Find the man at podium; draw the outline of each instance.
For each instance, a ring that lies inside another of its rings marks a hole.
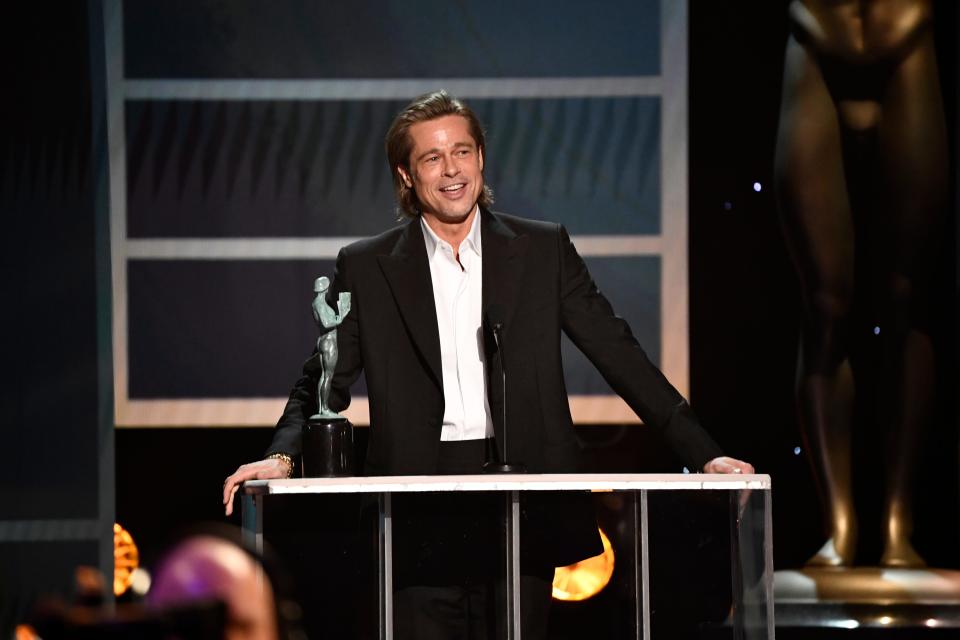
[[[370,430],[365,475],[475,474],[490,466],[541,473],[577,472],[579,451],[573,428],[561,366],[560,335],[562,330],[646,424],[657,430],[691,469],[712,473],[753,473],[751,464],[725,456],[697,421],[688,404],[647,357],[630,330],[599,291],[563,226],[493,212],[492,190],[484,183],[485,137],[477,117],[467,105],[441,91],[416,98],[396,116],[386,136],[386,149],[402,223],[382,234],[342,248],[327,302],[349,291],[353,307],[337,329],[338,358],[328,405],[336,412],[348,406],[350,385],[365,371],[370,407]],[[460,502],[395,501],[394,520],[411,523],[412,536],[435,536],[443,557],[421,558],[400,539],[395,541],[398,637],[419,639],[463,637],[463,619],[472,620],[471,637],[484,637],[486,601],[490,592],[483,573],[489,551],[482,522],[488,521],[482,501],[465,506]],[[553,569],[602,552],[588,496],[552,496],[527,498],[521,586],[523,638],[545,638]],[[244,480],[288,477],[301,450],[301,427],[317,409],[317,381],[322,373],[318,354],[314,352],[293,389],[264,460],[243,465],[225,481],[223,498],[229,515],[234,494]]]

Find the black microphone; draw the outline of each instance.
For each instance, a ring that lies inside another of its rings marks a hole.
[[[483,465],[484,472],[493,473],[521,473],[526,472],[525,465],[517,463],[511,463],[508,450],[507,400],[506,391],[506,374],[505,353],[503,337],[504,314],[501,306],[493,302],[485,310],[483,319],[484,325],[492,335],[500,360],[502,391],[501,399],[502,403],[502,410],[503,462],[488,462]]]
[[[496,348],[501,352],[501,367],[503,368],[502,338],[503,318],[504,316],[502,307],[498,303],[493,303],[488,306],[484,312],[483,321],[484,325],[493,336]]]

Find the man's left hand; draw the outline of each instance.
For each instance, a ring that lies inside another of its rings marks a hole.
[[[755,474],[754,468],[750,463],[726,456],[721,456],[708,461],[703,468],[703,473],[726,474]]]

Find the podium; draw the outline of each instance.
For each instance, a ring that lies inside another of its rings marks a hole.
[[[520,474],[514,475],[412,476],[256,480],[245,482],[242,503],[242,520],[245,540],[260,551],[264,544],[264,500],[277,495],[317,495],[370,494],[377,507],[377,586],[379,638],[387,640],[394,638],[394,502],[399,494],[464,494],[493,495],[503,506],[496,528],[502,544],[499,569],[503,588],[497,591],[497,637],[518,640],[522,638],[520,598],[521,539],[524,534],[521,513],[524,495],[533,492],[589,492],[615,506],[619,517],[613,528],[617,540],[616,567],[629,602],[629,632],[619,636],[646,640],[671,637],[669,632],[657,629],[651,597],[678,604],[680,608],[697,605],[690,591],[676,587],[678,567],[689,564],[699,542],[685,546],[674,541],[682,537],[677,520],[696,528],[698,512],[710,510],[729,534],[729,563],[710,575],[729,589],[729,606],[717,637],[751,640],[774,639],[771,485],[769,475],[661,474]],[[669,585],[670,593],[657,593],[658,584]]]

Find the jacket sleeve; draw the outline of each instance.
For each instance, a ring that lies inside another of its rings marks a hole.
[[[596,287],[583,260],[576,251],[565,229],[560,225],[558,235],[560,271],[561,318],[563,330],[599,371],[611,387],[645,423],[660,433],[667,443],[681,458],[691,471],[700,471],[706,462],[722,454],[720,448],[701,426],[688,403],[649,359],[624,320],[615,314],[609,302]]]
[[[334,307],[341,291],[351,291],[351,309],[337,328],[338,358],[329,400],[330,409],[340,412],[350,405],[350,387],[357,379],[362,371],[362,358],[360,350],[358,317],[360,312],[360,302],[356,291],[352,291],[346,265],[349,261],[342,249],[337,258],[333,281],[327,293],[327,303]],[[303,365],[301,377],[294,384],[283,412],[276,426],[272,442],[265,454],[285,453],[294,457],[299,456],[302,450],[301,431],[308,418],[318,411],[318,382],[323,370],[319,352],[315,349]]]

